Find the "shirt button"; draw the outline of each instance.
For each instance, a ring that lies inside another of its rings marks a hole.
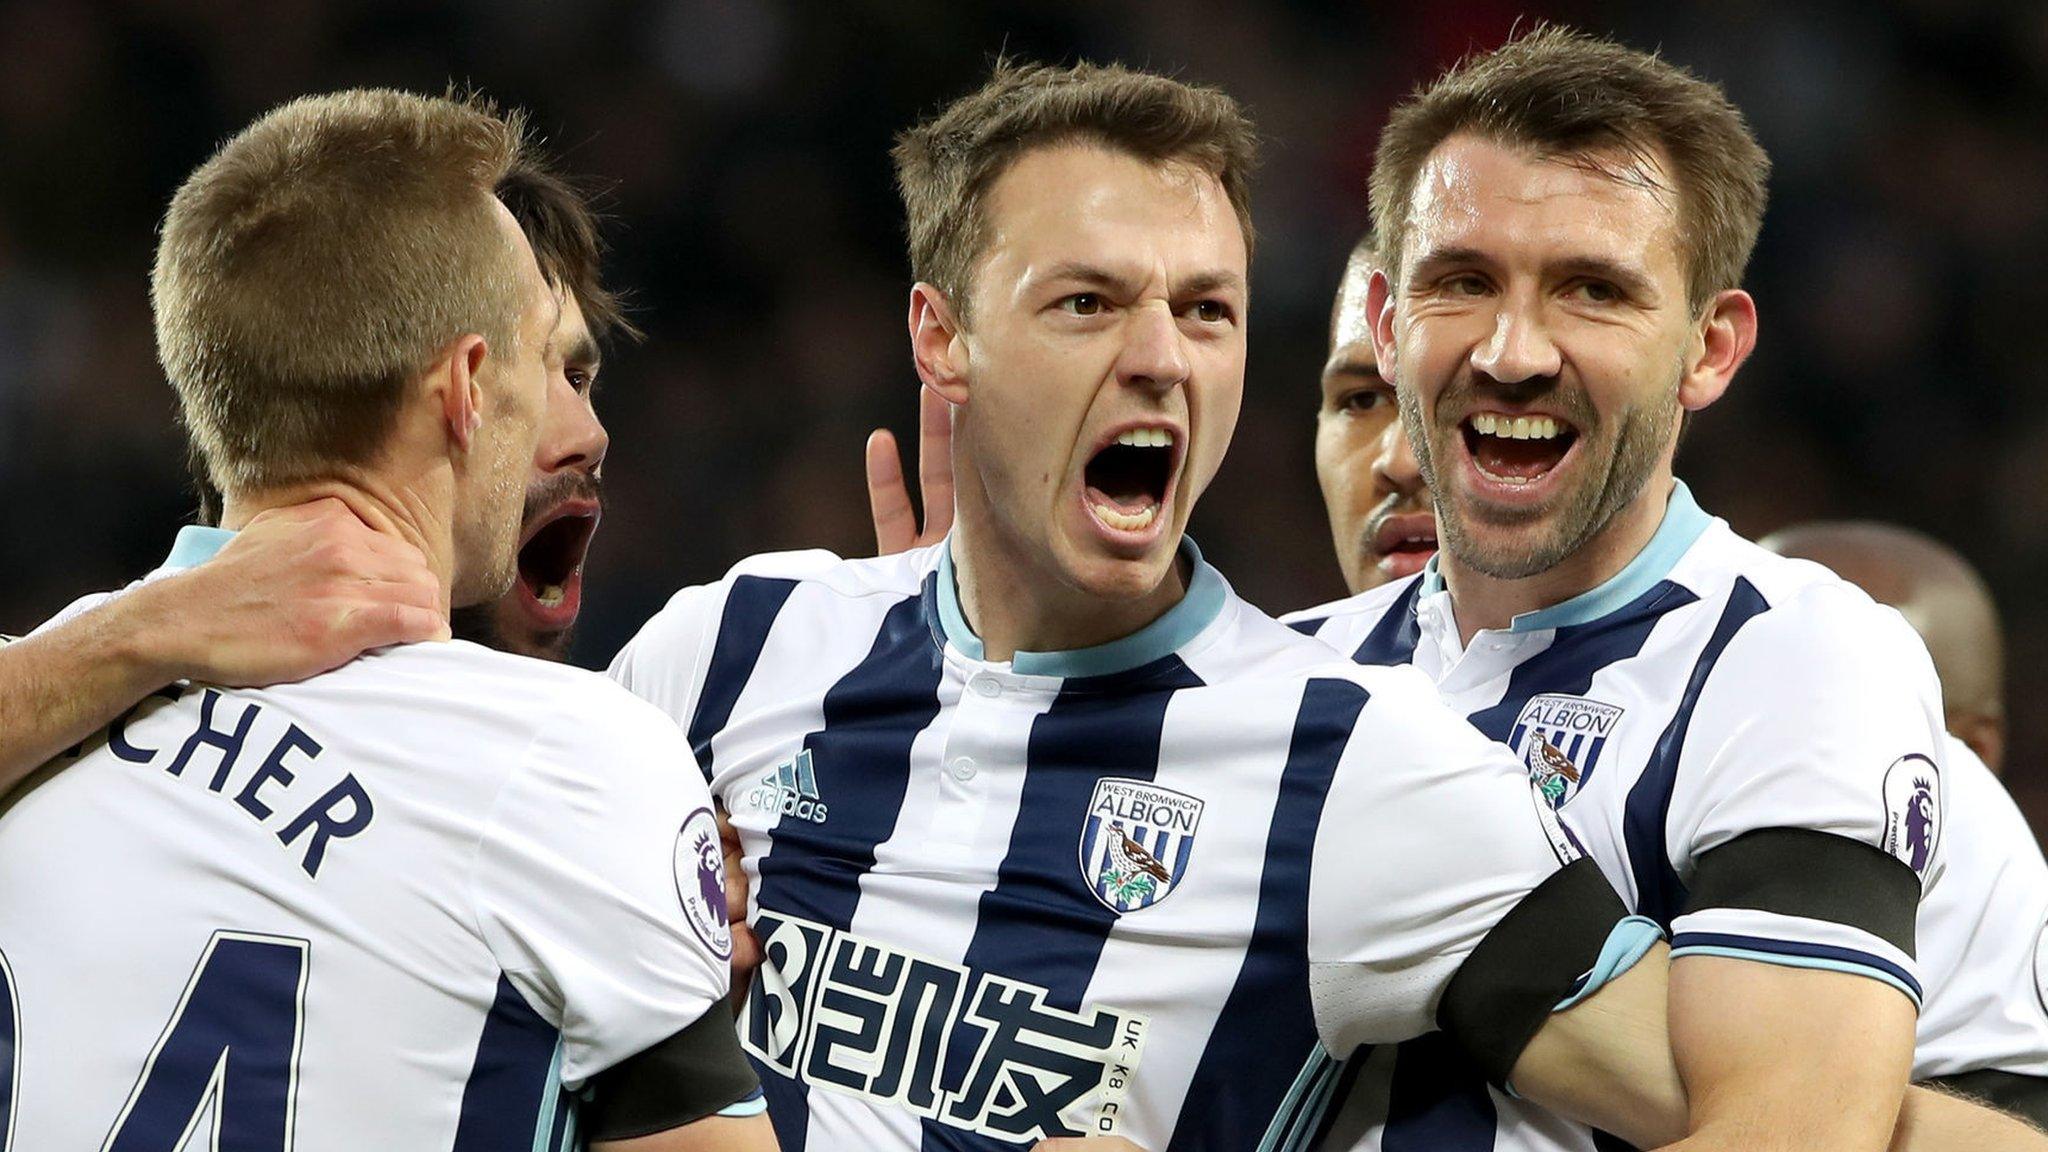
[[[974,760],[970,757],[962,756],[953,759],[948,765],[948,772],[955,780],[963,783],[971,780],[975,777],[977,770]]]
[[[975,676],[971,682],[972,689],[978,694],[987,698],[993,698],[999,696],[1002,691],[1001,685],[995,677],[983,674]]]

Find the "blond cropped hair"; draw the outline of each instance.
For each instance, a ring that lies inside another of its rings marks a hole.
[[[374,459],[392,429],[408,385],[453,341],[471,332],[483,336],[490,354],[510,354],[523,307],[518,254],[498,224],[492,191],[521,158],[524,123],[477,98],[431,97],[391,90],[352,90],[297,99],[268,113],[228,141],[177,190],[164,221],[153,273],[152,296],[159,359],[180,400],[186,426],[216,485],[226,491],[257,490],[312,479]]]

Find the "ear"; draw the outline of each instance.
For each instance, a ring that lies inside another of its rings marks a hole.
[[[1753,298],[1743,290],[1728,290],[1719,293],[1706,309],[1689,352],[1679,384],[1679,400],[1684,411],[1699,411],[1717,401],[1729,386],[1736,372],[1754,350],[1758,332],[1758,316]]]
[[[967,368],[968,353],[964,337],[951,304],[937,288],[925,281],[913,285],[909,302],[908,325],[914,361],[922,383],[955,407],[966,404],[968,399]]]
[[[459,450],[466,452],[470,449],[474,433],[482,427],[484,401],[480,375],[488,354],[487,345],[481,335],[469,334],[457,340],[434,375],[448,435]]]
[[[1370,273],[1367,288],[1367,314],[1370,319],[1371,338],[1374,344],[1378,370],[1383,380],[1397,384],[1396,371],[1396,356],[1393,337],[1394,323],[1394,300],[1391,282],[1383,271],[1376,269]]]

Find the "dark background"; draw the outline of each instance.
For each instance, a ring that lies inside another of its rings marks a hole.
[[[993,53],[1122,61],[1221,85],[1250,106],[1269,144],[1254,203],[1261,231],[1246,409],[1229,462],[1194,522],[1206,551],[1253,601],[1279,612],[1341,595],[1309,452],[1329,297],[1346,252],[1363,227],[1371,147],[1391,101],[1470,49],[1497,44],[1517,22],[1548,16],[1652,48],[1726,85],[1776,160],[1772,204],[1749,280],[1763,312],[1762,347],[1727,399],[1695,423],[1680,463],[1704,505],[1752,536],[1817,515],[1893,518],[1949,540],[1987,572],[2009,621],[2014,790],[2040,826],[2048,813],[2048,673],[2031,657],[2048,643],[2048,368],[2042,274],[2048,239],[2048,5],[1919,0],[1823,5],[1731,0],[1696,5],[1323,2],[1110,4],[551,0],[425,5],[413,0],[156,0],[150,3],[0,0],[0,573],[0,631],[25,631],[81,591],[117,585],[152,567],[192,508],[170,394],[154,361],[146,288],[155,224],[173,188],[219,141],[275,103],[309,91],[378,83],[438,92],[454,79],[526,108],[573,169],[611,185],[612,278],[629,292],[650,341],[613,354],[598,395],[615,443],[578,660],[600,665],[677,586],[714,578],[745,553],[801,546],[870,551],[860,463],[864,433],[880,423],[914,432],[917,394],[904,329],[907,271],[886,151],[892,132],[975,84]]]

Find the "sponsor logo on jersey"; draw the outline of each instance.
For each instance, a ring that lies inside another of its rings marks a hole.
[[[765,954],[738,1023],[742,1045],[762,1063],[763,1075],[779,1074],[813,1086],[891,1106],[946,1126],[1024,1145],[1050,1137],[1109,1136],[1121,1131],[1125,1101],[1143,1052],[1149,1017],[1090,1003],[1073,1012],[1054,1006],[1046,989],[1001,975],[930,959],[866,938],[763,908],[753,924]]]
[[[1204,804],[1199,798],[1137,780],[1107,777],[1096,784],[1079,844],[1079,864],[1083,877],[1101,903],[1118,913],[1135,912],[1164,900],[1185,876]]]
[[[725,885],[722,847],[714,815],[707,809],[698,809],[682,825],[675,844],[673,864],[676,889],[688,922],[699,939],[721,959],[729,959],[732,951],[732,938]]]
[[[766,774],[740,798],[740,806],[768,812],[778,812],[781,816],[822,824],[827,820],[828,807],[821,797],[816,779],[812,754],[805,748]]]
[[[1939,843],[1942,820],[1939,769],[1933,760],[1925,755],[1910,754],[1895,761],[1886,772],[1883,785],[1886,826],[1883,849],[1908,864],[1923,880]]]
[[[1569,801],[1591,776],[1625,709],[1585,698],[1560,694],[1543,694],[1533,697],[1522,710],[1511,733],[1509,744],[1521,758],[1532,780],[1553,809]]]

